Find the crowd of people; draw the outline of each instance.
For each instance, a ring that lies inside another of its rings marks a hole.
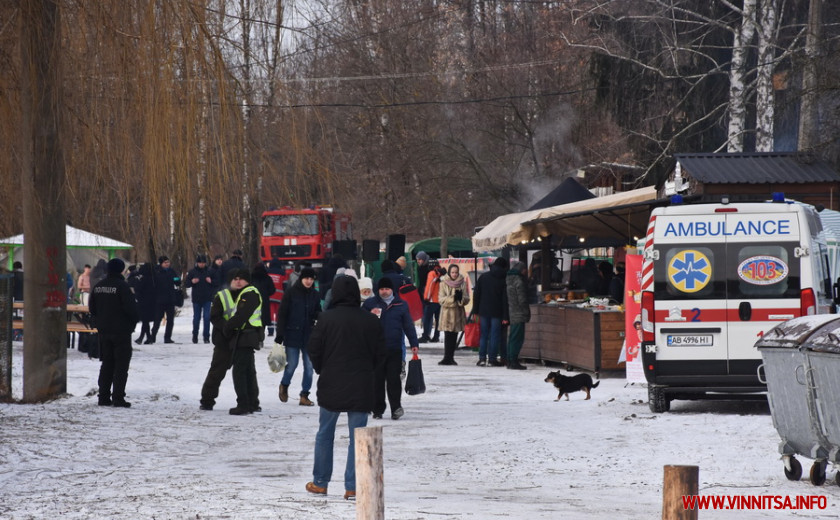
[[[286,404],[297,368],[302,366],[298,402],[302,406],[315,406],[311,396],[314,374],[318,374],[316,399],[320,410],[315,445],[313,480],[305,487],[310,493],[325,494],[331,478],[336,421],[341,413],[348,413],[350,440],[345,478],[345,499],[355,497],[355,469],[353,457],[353,428],[366,425],[369,416],[381,420],[388,408],[392,420],[399,420],[405,413],[401,400],[407,354],[417,355],[421,343],[438,342],[443,331],[444,355],[439,365],[456,365],[454,356],[460,336],[470,322],[477,320],[481,329],[478,365],[525,369],[517,360],[524,338],[525,325],[530,319],[525,264],[499,258],[476,281],[474,292],[457,263],[433,262],[425,252],[417,252],[417,288],[422,302],[421,335],[417,333],[409,302],[400,297],[400,289],[412,284],[405,257],[382,261],[380,278],[361,277],[337,254],[318,272],[306,263],[299,263],[288,274],[278,260],[247,268],[238,249],[226,260],[217,255],[209,264],[207,255],[196,255],[194,265],[182,278],[172,267],[168,256],[159,257],[156,265],[147,263],[127,268],[118,257],[95,267],[86,266],[75,285],[82,302],[87,303],[99,332],[101,364],[98,405],[127,408],[126,383],[132,352],[132,334],[140,322],[140,332],[134,343],[154,344],[162,326],[164,343],[171,343],[176,309],[184,304],[184,290],[189,288],[192,307],[192,343],[212,343],[213,349],[199,404],[201,410],[213,411],[226,373],[230,370],[237,404],[228,411],[232,415],[246,415],[261,411],[254,355],[270,336],[285,348],[286,361],[277,395]]]

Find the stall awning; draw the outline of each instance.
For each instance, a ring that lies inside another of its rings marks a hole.
[[[107,250],[128,249],[134,248],[131,244],[126,243],[66,225],[66,248],[90,248]],[[0,239],[0,247],[17,246],[22,246],[24,243],[24,235],[20,234],[16,236]]]
[[[607,238],[621,239],[628,243],[635,237],[645,236],[651,205],[656,202],[657,190],[653,186],[548,208],[529,220],[523,221],[519,229],[508,237],[508,243],[515,244],[529,241],[538,237],[547,235]]]
[[[537,209],[523,212],[501,215],[487,225],[471,238],[474,252],[486,252],[500,249],[509,243],[508,239],[510,235],[521,230],[521,223],[534,219],[542,210]]]

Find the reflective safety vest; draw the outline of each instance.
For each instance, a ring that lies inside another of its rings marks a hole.
[[[227,321],[232,317],[235,311],[236,306],[229,289],[224,289],[218,293],[218,297],[220,301],[222,307],[224,320]]]
[[[241,290],[234,304],[234,308],[237,306],[243,294],[247,292],[255,292],[260,300],[260,305],[258,305],[249,318],[247,322],[240,327],[240,331],[242,329],[247,325],[256,328],[261,328],[262,326],[261,315],[262,299],[261,295],[256,287],[250,285]]]

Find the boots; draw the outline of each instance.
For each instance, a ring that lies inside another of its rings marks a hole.
[[[302,406],[314,406],[314,404],[308,397],[309,393],[305,393],[300,394],[300,400],[299,405]]]
[[[439,333],[439,331],[435,331],[435,332],[431,339],[431,342],[436,343],[438,343],[440,338]]]
[[[192,338],[192,342],[193,344],[197,344],[198,342],[198,335],[197,333],[193,333]]]
[[[286,385],[280,384],[279,389],[279,399],[284,403],[288,401],[288,386]]]

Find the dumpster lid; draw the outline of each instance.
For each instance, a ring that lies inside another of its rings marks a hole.
[[[823,314],[795,318],[781,323],[766,332],[755,344],[755,348],[798,348],[806,343],[810,344],[815,333],[824,329],[835,331],[834,336],[840,339],[840,316],[833,314]],[[827,333],[824,342],[828,342],[830,337]],[[839,347],[840,343],[835,342]]]
[[[840,319],[825,324],[810,337],[806,342],[804,346],[813,351],[840,354]]]

